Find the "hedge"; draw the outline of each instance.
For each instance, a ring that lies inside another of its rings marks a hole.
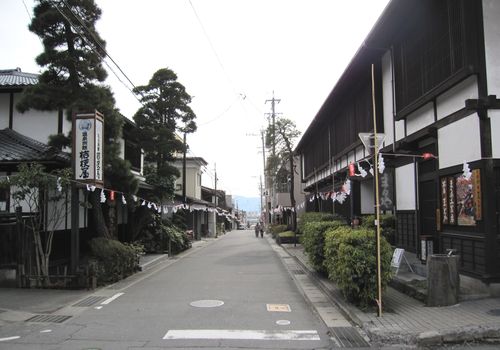
[[[380,221],[381,233],[385,238],[391,245],[395,245],[395,238],[396,218],[394,215],[384,214],[380,216]],[[361,227],[368,229],[375,230],[375,223],[376,215],[367,215],[362,217],[361,223]]]
[[[332,221],[339,218],[337,216],[333,214],[332,214],[320,212],[306,212],[302,214],[301,214],[299,218],[298,217],[297,229],[299,233],[304,233],[305,227],[306,224],[310,222],[315,222]]]
[[[287,230],[287,225],[275,224],[269,226],[269,230],[272,235],[273,238],[276,238],[279,233],[284,232]]]
[[[326,272],[324,265],[324,252],[325,232],[329,230],[334,229],[344,224],[343,222],[337,220],[335,221],[313,222],[307,222],[304,226],[303,233],[301,236],[301,242],[308,257],[309,261],[315,270],[322,273]]]
[[[136,272],[139,268],[139,256],[143,251],[142,246],[139,245],[125,244],[113,239],[100,238],[93,238],[89,243],[92,257],[96,260],[95,272],[94,270],[98,285],[102,285],[118,281]]]
[[[327,232],[325,242],[325,265],[330,279],[334,280],[342,291],[347,300],[354,303],[363,308],[375,305],[375,301],[377,297],[376,256],[376,239],[373,231],[365,229],[353,229],[347,226],[342,226],[338,228]],[[390,264],[392,256],[392,249],[388,242],[381,236],[380,246],[381,248],[381,272],[382,288],[384,289],[391,278]]]

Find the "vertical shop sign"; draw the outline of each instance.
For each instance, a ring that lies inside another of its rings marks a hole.
[[[455,178],[453,177],[449,177],[448,180],[448,192],[449,212],[449,224],[454,225],[456,224],[455,195]]]
[[[478,220],[482,220],[482,208],[481,187],[481,180],[480,169],[475,169],[473,170],[472,171],[472,177],[473,195],[474,201],[475,215],[475,219]]]
[[[442,220],[442,224],[448,224],[449,222],[449,217],[448,196],[448,191],[447,178],[442,178],[441,181],[441,202]]]
[[[380,209],[389,211],[393,210],[394,204],[393,195],[394,191],[393,190],[394,186],[393,181],[393,173],[392,169],[385,169],[384,173],[380,175],[379,179],[380,197]]]
[[[78,113],[73,115],[73,158],[74,178],[79,181],[93,183],[102,184],[103,180],[103,166],[102,162],[103,142],[103,116],[97,111],[93,113]]]

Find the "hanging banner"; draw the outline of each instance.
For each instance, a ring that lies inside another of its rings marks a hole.
[[[456,224],[456,213],[455,192],[455,178],[453,177],[448,177],[448,193],[449,213],[449,224],[454,225]]]
[[[73,159],[74,179],[80,181],[101,184],[103,183],[103,165],[102,161],[103,157],[103,116],[97,111],[93,113],[78,113],[73,115]]]
[[[393,168],[389,169],[386,169],[384,173],[379,175],[379,179],[380,209],[385,211],[389,211],[393,210],[394,206],[394,185]]]
[[[448,196],[448,191],[447,178],[445,177],[441,179],[441,208],[442,216],[441,214],[442,220],[442,224],[446,224],[445,225],[449,223],[449,217]]]
[[[474,200],[475,214],[475,219],[478,220],[482,220],[482,210],[481,189],[481,180],[480,169],[473,169],[472,172],[473,195]]]

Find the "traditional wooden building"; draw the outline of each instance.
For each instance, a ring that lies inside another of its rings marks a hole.
[[[432,251],[441,253],[453,248],[461,255],[460,272],[489,284],[500,282],[500,194],[500,99],[500,45],[500,2],[493,0],[391,0],[335,86],[295,149],[301,158],[302,182],[315,201],[309,202],[309,209],[335,211],[350,219],[359,215],[373,213],[373,179],[368,170],[377,168],[359,138],[358,133],[372,133],[374,129],[374,111],[378,132],[386,134],[381,151],[385,162],[383,209],[397,216],[396,245],[419,255],[429,253],[430,244],[422,246],[422,242],[432,242]],[[331,200],[331,193],[349,193],[342,202]],[[349,164],[353,165],[358,176],[348,177]],[[350,179],[349,191],[345,189],[346,179]],[[372,64],[374,68],[374,84],[372,84]],[[329,193],[330,199],[319,195]]]

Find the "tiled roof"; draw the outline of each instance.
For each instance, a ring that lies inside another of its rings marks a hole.
[[[69,154],[62,152],[57,149],[23,135],[22,135],[11,129],[5,128],[7,129],[0,130],[0,163],[35,162],[56,162],[69,163],[71,159]]]
[[[19,68],[14,69],[0,70],[0,87],[19,87],[33,85],[38,82],[38,74],[22,72]]]

